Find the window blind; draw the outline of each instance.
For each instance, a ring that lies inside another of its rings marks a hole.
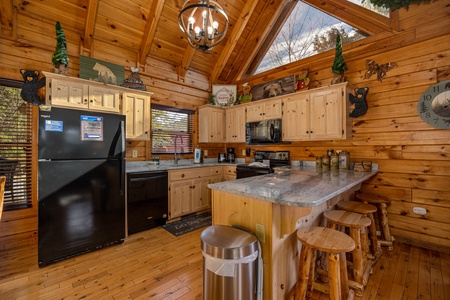
[[[0,79],[0,176],[6,176],[6,181],[4,197],[4,210],[10,210],[31,207],[32,203],[31,183],[32,181],[31,169],[32,163],[32,105],[22,100],[20,96],[21,88],[22,83],[4,80]]]
[[[153,104],[151,109],[152,119],[152,154],[170,154],[175,152],[175,139],[176,138],[177,153],[193,153],[193,121],[194,111],[166,106]]]

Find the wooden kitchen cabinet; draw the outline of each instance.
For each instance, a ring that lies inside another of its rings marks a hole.
[[[132,140],[150,140],[151,118],[150,102],[151,97],[149,94],[139,93],[124,92],[122,95],[122,113],[126,115],[126,138]]]
[[[226,181],[231,180],[235,180],[236,178],[236,166],[232,166],[230,165],[228,166],[224,166],[224,180]]]
[[[42,72],[46,77],[46,105],[76,109],[89,110],[120,114],[120,92],[117,87],[114,87],[95,82],[46,72]]]
[[[245,114],[245,106],[237,106],[231,107],[226,109],[226,141],[232,143],[246,142],[245,121],[246,123]]]
[[[225,110],[222,108],[208,105],[198,107],[199,117],[199,142],[216,142],[221,143],[225,142]]]
[[[204,211],[211,209],[211,192],[208,186],[208,184],[222,181],[223,175],[222,166],[218,167],[204,167],[169,170],[169,219],[177,218],[189,214],[197,212]]]
[[[274,119],[278,119],[282,118],[282,98],[277,96],[277,99],[269,100],[264,100],[258,101],[254,103],[248,104],[246,107],[247,112],[246,117],[246,122],[254,122],[258,121]]]
[[[289,96],[284,100],[283,129],[283,141],[289,141],[312,140],[326,140],[347,139],[351,139],[351,131],[352,121],[349,115],[349,95],[353,89],[348,83],[342,83],[308,91],[300,92]]]

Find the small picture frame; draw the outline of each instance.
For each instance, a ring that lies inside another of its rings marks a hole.
[[[214,97],[215,104],[216,106],[225,107],[233,106],[234,105],[236,101],[237,87],[236,85],[212,85],[212,93]]]

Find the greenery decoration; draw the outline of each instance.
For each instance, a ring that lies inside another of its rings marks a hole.
[[[66,40],[64,32],[59,22],[59,20],[56,24],[56,36],[57,42],[56,49],[52,57],[52,61],[56,69],[60,69],[61,71],[61,67],[62,65],[65,69],[68,65],[69,63],[69,58],[67,53]]]
[[[335,58],[332,67],[332,71],[333,73],[338,75],[342,75],[347,68],[347,67],[342,54],[342,43],[341,38],[339,34],[337,34],[336,37],[336,41]]]
[[[388,8],[386,9],[396,10],[400,8],[404,7],[408,9],[410,4],[414,4],[429,3],[432,1],[430,0],[369,0],[369,2],[376,6],[381,7]],[[366,0],[361,1],[364,3]]]

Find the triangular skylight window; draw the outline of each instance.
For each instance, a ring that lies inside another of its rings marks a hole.
[[[365,38],[369,35],[360,30],[313,7],[305,3],[298,1],[265,55],[254,74],[258,74],[319,53],[335,48],[336,38],[336,34],[340,34],[344,44]]]

